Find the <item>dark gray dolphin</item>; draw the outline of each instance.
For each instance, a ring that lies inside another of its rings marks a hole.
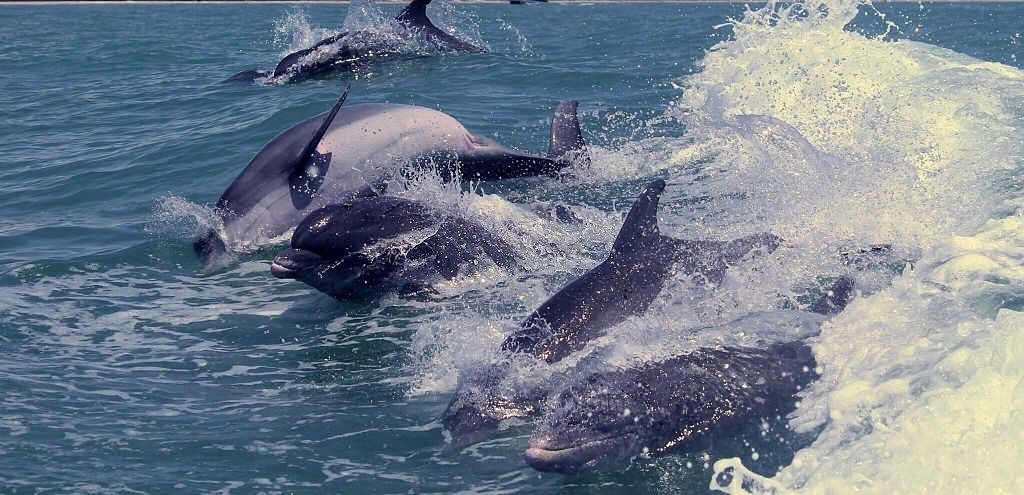
[[[386,196],[355,199],[342,205],[332,205],[313,212],[296,227],[289,249],[279,253],[270,267],[274,277],[298,280],[338,299],[364,298],[376,295],[390,285],[402,291],[423,290],[433,277],[454,278],[466,264],[476,263],[485,258],[504,268],[512,269],[518,266],[512,247],[477,223],[467,219],[439,214],[436,210],[421,202]],[[419,271],[403,280],[395,280],[400,273],[412,271],[412,267],[418,267]]]
[[[658,180],[648,185],[631,208],[606,260],[553,295],[526,319],[519,330],[504,341],[502,350],[529,353],[550,363],[558,361],[603,334],[605,330],[624,321],[629,317],[643,314],[660,292],[668,276],[673,273],[692,275],[701,283],[720,283],[728,267],[738,262],[755,250],[770,252],[778,247],[781,240],[770,234],[758,234],[731,241],[697,241],[676,239],[659,234],[656,216],[659,198],[666,185],[664,181]]]
[[[553,117],[548,156],[539,156],[520,153],[468,130],[450,115],[429,108],[395,104],[365,104],[342,107],[344,95],[331,111],[308,119],[279,134],[261,149],[222,194],[215,207],[217,225],[206,231],[193,245],[206,270],[217,267],[219,255],[228,250],[249,250],[260,247],[289,231],[311,212],[326,206],[382,193],[390,179],[409,166],[434,167],[445,176],[457,179],[491,180],[556,173],[574,161],[584,163],[588,160],[576,113],[577,103],[569,100],[560,104]]]
[[[502,383],[511,369],[523,357],[553,363],[582,348],[613,326],[646,311],[661,290],[668,276],[674,272],[689,275],[698,283],[716,283],[721,281],[727,268],[756,251],[771,252],[779,246],[781,239],[769,234],[759,234],[731,241],[696,241],[675,239],[659,233],[656,215],[660,195],[666,187],[665,181],[657,180],[646,187],[632,206],[606,260],[560,290],[527,317],[518,330],[503,340],[499,361],[481,370],[474,370],[462,380],[442,419],[445,429],[458,441],[471,441],[482,431],[495,427],[503,420],[527,416],[539,411],[539,403],[547,392],[504,387]]]
[[[795,408],[795,394],[817,377],[815,360],[810,347],[803,340],[771,344],[764,348],[742,347],[705,348],[657,362],[590,375],[560,393],[546,422],[532,438],[525,456],[527,463],[538,470],[563,472],[620,467],[634,458],[652,458],[683,450],[699,451],[714,436],[734,435],[746,425],[763,417],[784,417]],[[853,279],[843,276],[807,311],[826,315],[835,314],[844,308],[852,295]]]
[[[403,45],[403,40],[377,33],[359,31],[351,32],[344,31],[323,39],[311,46],[286,55],[277,65],[273,71],[255,70],[243,71],[228,78],[225,82],[250,82],[263,78],[279,79],[285,76],[292,80],[334,70],[345,70],[396,58],[421,56]],[[406,41],[410,38],[426,49],[448,52],[481,53],[486,50],[449,34],[436,27],[426,15],[426,7],[432,0],[413,0],[394,19],[397,34]]]
[[[814,357],[809,346],[800,341],[772,345],[765,349],[745,348],[698,349],[693,352],[655,363],[592,375],[561,393],[542,432],[532,437],[524,459],[537,470],[569,473],[587,469],[603,469],[618,467],[634,457],[656,457],[685,448],[713,433],[723,435],[767,414],[786,414],[793,409],[794,395],[816,377]]]

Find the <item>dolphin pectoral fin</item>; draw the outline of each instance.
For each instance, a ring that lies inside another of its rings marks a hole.
[[[327,113],[319,127],[314,131],[302,152],[299,159],[301,166],[312,155],[324,135],[329,128],[337,114],[347,98],[352,85],[347,85],[345,90],[334,105],[331,110]]]
[[[586,166],[590,166],[590,157],[581,130],[577,114],[578,102],[574,100],[568,100],[560,103],[553,115],[551,129],[549,147],[547,158],[567,163],[576,163]]]
[[[288,178],[293,205],[300,210],[309,205],[322,184],[331,163],[332,153],[319,154],[316,148],[333,121],[348,96],[351,86],[349,85],[332,108],[325,116],[318,128],[312,133],[301,153],[291,167],[291,171]]]
[[[657,214],[659,198],[666,186],[665,180],[658,179],[649,184],[635,201],[624,222],[613,245],[613,253],[623,253],[633,251],[643,246],[649,246],[659,241],[662,237],[659,233],[657,218]]]

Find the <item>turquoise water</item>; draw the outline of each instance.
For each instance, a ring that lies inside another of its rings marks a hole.
[[[190,4],[0,5],[0,360],[0,490],[9,493],[622,493],[688,493],[706,491],[715,471],[727,468],[779,490],[876,492],[1011,491],[1024,483],[1014,463],[1024,449],[1024,294],[1021,172],[1024,167],[1024,3],[884,4],[870,8],[835,0],[822,11],[749,11],[741,4],[614,3],[567,5],[431,4],[434,21],[490,48],[488,54],[448,55],[391,63],[360,72],[273,86],[220,84],[240,70],[272,67],[282,54],[343,24],[348,4]],[[682,279],[670,283],[649,316],[624,323],[597,344],[616,364],[655,358],[666,349],[741,340],[764,329],[728,326],[745,315],[775,309],[812,281],[841,269],[828,254],[850,245],[890,242],[912,265],[861,274],[862,295],[813,341],[823,375],[789,424],[811,435],[798,443],[751,449],[734,442],[603,473],[568,476],[535,473],[521,461],[531,425],[510,428],[468,449],[448,447],[438,421],[462,370],[492,354],[503,335],[558,287],[602,260],[618,228],[623,207],[655,176],[669,179],[660,217],[665,234],[724,239],[761,231],[774,231],[790,243],[778,255],[740,267],[717,291],[701,292]],[[349,82],[351,103],[387,101],[440,108],[474,130],[526,151],[544,151],[550,113],[560,99],[576,98],[595,164],[566,178],[483,184],[469,194],[427,180],[413,192],[486,220],[520,248],[526,270],[512,277],[494,273],[441,285],[436,300],[342,303],[268,274],[277,246],[241,255],[224,271],[204,276],[190,244],[223,189],[263,144],[287,126],[327,109]],[[573,204],[580,225],[543,225],[514,204]],[[360,6],[361,18],[389,17],[400,5]],[[975,455],[977,471],[961,474],[964,455]],[[926,440],[959,437],[958,447]]]

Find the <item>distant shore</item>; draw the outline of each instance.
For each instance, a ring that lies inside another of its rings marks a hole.
[[[352,0],[0,0],[0,5],[7,4],[103,4],[122,3],[145,4],[161,4],[220,3],[263,3],[296,4],[313,3],[317,4],[328,3],[348,4]],[[702,3],[763,4],[765,0],[756,1],[742,0],[551,0],[547,3],[581,4],[596,3]],[[1018,3],[1024,0],[874,0],[875,4],[896,3]],[[484,3],[509,3],[509,0],[443,0],[448,2],[469,4]],[[409,2],[401,0],[375,0],[376,3],[393,4],[404,4]],[[540,2],[527,0],[526,3],[535,4],[543,4]]]

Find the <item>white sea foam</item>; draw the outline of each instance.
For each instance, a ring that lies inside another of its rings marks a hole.
[[[818,438],[777,475],[750,472],[740,459],[718,460],[711,487],[730,493],[975,493],[1018,493],[1024,485],[1018,464],[1023,457],[1024,319],[1022,311],[1024,242],[1019,191],[1002,186],[1000,178],[1020,171],[1024,152],[1024,118],[1019,107],[1024,76],[1018,69],[979,60],[922,43],[874,39],[842,29],[856,14],[857,2],[825,1],[817,6],[767,7],[734,22],[735,39],[719,44],[705,56],[700,72],[684,81],[685,91],[676,108],[699,139],[676,155],[681,162],[708,157],[737,164],[709,183],[715,192],[748,191],[747,201],[734,202],[798,246],[888,242],[917,259],[889,284],[867,292],[826,325],[812,345],[824,375],[806,393],[791,425],[804,431],[822,428]]]

